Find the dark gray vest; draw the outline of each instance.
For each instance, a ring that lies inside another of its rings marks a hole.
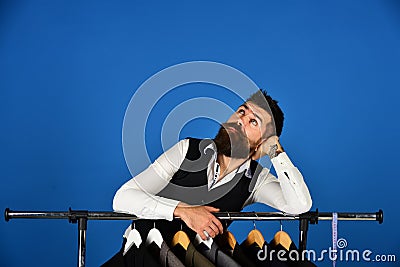
[[[161,191],[157,195],[185,202],[186,203],[196,205],[209,205],[220,209],[220,211],[229,211],[227,212],[241,211],[245,202],[253,189],[258,176],[262,168],[256,161],[251,161],[250,168],[253,178],[249,178],[245,176],[244,172],[237,173],[233,179],[229,182],[210,191],[208,189],[207,167],[214,151],[204,149],[213,141],[210,139],[199,139],[189,138],[189,147],[185,159],[181,165],[179,170],[175,173],[168,185]],[[182,228],[189,236],[192,241],[196,233],[186,226],[185,223],[178,220],[171,221],[159,220],[155,220],[156,229],[159,229],[166,243],[170,245],[173,235]],[[142,235],[143,240],[145,240],[150,229],[154,227],[153,221],[147,220],[137,220],[136,227]],[[222,225],[230,225],[229,220]]]
[[[260,165],[255,161],[251,161],[250,168],[253,178],[248,178],[244,172],[237,173],[231,181],[223,185],[209,191],[208,186],[207,167],[214,153],[212,149],[205,149],[212,143],[212,139],[199,139],[189,138],[189,147],[185,159],[181,165],[179,170],[175,173],[168,185],[160,192],[156,195],[179,200],[192,205],[209,205],[220,209],[220,211],[240,211],[253,189],[259,173],[262,169]]]

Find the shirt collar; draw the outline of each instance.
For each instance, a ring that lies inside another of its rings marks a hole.
[[[252,178],[252,174],[250,169],[250,165],[251,159],[247,159],[241,166],[240,165],[236,171],[236,173],[245,172],[245,176],[248,178]],[[217,150],[213,141],[209,145],[204,148],[204,154],[206,154],[207,149],[211,149],[214,153],[212,160],[216,161]]]

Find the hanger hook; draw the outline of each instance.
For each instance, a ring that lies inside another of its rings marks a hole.
[[[153,228],[156,228],[155,224],[155,220],[153,223]]]
[[[256,212],[254,210],[253,212],[256,218],[257,217],[258,219],[258,216]],[[256,228],[255,219],[254,221],[253,219],[253,224],[255,230]]]
[[[228,211],[226,212],[229,218],[230,221],[231,219],[231,217]],[[225,220],[225,228],[227,229],[228,228],[227,224],[227,220]]]
[[[280,219],[280,231],[283,231],[282,219],[281,221]]]

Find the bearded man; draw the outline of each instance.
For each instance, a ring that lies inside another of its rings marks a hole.
[[[284,212],[292,214],[299,214],[307,211],[313,206],[309,191],[299,170],[295,167],[282,147],[279,140],[283,127],[284,115],[277,102],[270,97],[265,91],[259,90],[247,99],[226,122],[222,124],[215,139],[201,139],[190,138],[182,140],[164,153],[144,171],[128,181],[116,192],[113,203],[114,211],[133,214],[141,218],[152,219],[167,219],[166,223],[157,226],[160,230],[165,240],[170,240],[173,234],[183,226],[181,222],[175,223],[171,220],[176,216],[180,217],[189,229],[192,234],[196,233],[204,240],[217,235],[223,232],[223,226],[219,219],[214,216],[212,212],[225,211],[241,211],[245,206],[257,202],[263,203]],[[277,178],[271,174],[268,168],[263,168],[256,160],[265,155],[269,156],[277,174]],[[148,230],[154,225],[147,225]],[[138,228],[140,222],[136,221]]]

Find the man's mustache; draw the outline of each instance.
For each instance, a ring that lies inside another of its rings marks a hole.
[[[242,127],[240,126],[236,123],[224,123],[220,124],[221,128],[223,128],[227,131],[230,128],[232,128],[237,131],[238,134],[244,137],[246,137],[245,133],[243,131]]]

